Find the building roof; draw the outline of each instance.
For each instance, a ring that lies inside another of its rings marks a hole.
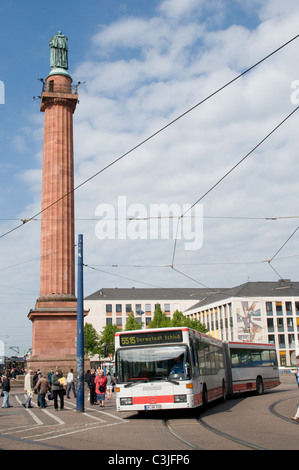
[[[224,289],[219,289],[218,292],[210,292],[196,304],[188,309],[189,311],[200,308],[206,305],[224,300],[225,299],[235,297],[273,297],[277,298],[282,297],[299,297],[299,282],[292,282],[288,279],[280,279],[279,281],[273,282],[248,282],[232,288]]]
[[[194,300],[194,304],[211,292],[211,289],[207,288],[133,288],[103,288],[86,297],[85,300],[109,300],[113,301],[118,300],[156,300]]]
[[[209,304],[221,301],[228,298],[237,297],[273,297],[277,298],[294,296],[299,297],[299,282],[292,282],[286,279],[280,279],[279,281],[273,282],[248,282],[241,285],[230,288],[134,288],[103,288],[86,297],[85,300],[90,300],[94,301],[98,300],[111,301],[134,301],[147,300],[151,301],[184,300],[194,300],[194,305],[187,310],[186,312],[203,307]]]

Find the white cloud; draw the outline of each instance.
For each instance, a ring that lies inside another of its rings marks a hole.
[[[291,37],[295,25],[294,12],[284,16],[280,29],[276,28],[278,19],[269,9],[264,21],[254,31],[234,25],[226,29],[209,32],[204,21],[188,14],[196,7],[199,16],[199,2],[165,2],[159,7],[162,15],[150,19],[128,18],[102,28],[93,40],[94,54],[106,60],[95,58],[93,63],[82,63],[76,72],[77,76],[83,75],[87,82],[76,117],[78,133],[78,161],[84,161],[84,155],[88,157],[86,176],[119,156],[150,135]],[[207,191],[293,109],[290,100],[290,83],[294,76],[293,56],[295,48],[291,46],[180,120],[95,179],[90,187],[89,204],[96,206],[102,202],[117,204],[118,195],[126,195],[128,203],[143,203],[147,208],[150,203],[193,203]],[[296,208],[290,203],[296,192],[296,186],[289,188],[289,181],[295,179],[296,160],[291,151],[292,125],[287,124],[210,193],[203,201],[205,216],[247,217],[264,217],[296,212]],[[187,253],[180,249],[177,253],[178,260],[190,264],[193,259],[204,260],[217,259],[227,263],[232,259],[261,261],[276,248],[291,227],[291,222],[285,222],[287,229],[282,228],[283,221],[278,222],[269,234],[269,222],[236,222],[232,219],[215,219],[213,223],[205,221],[205,239],[203,249],[196,253]],[[95,223],[85,227],[89,234],[91,264],[99,259],[106,260],[107,264],[138,262],[150,258],[153,262],[170,263],[174,242],[135,242],[99,241],[92,237]],[[207,284],[230,285],[244,281],[243,271],[235,268],[228,273],[226,268],[214,270],[207,269],[199,275]],[[262,272],[253,265],[248,271],[251,276]],[[266,275],[272,278],[273,273],[263,265]],[[84,212],[84,201],[80,200],[79,206]],[[116,59],[108,62],[109,54]],[[152,274],[148,272],[145,278],[151,279]],[[85,135],[83,147],[80,135]],[[164,283],[165,277],[161,276],[160,285]]]
[[[85,290],[86,296],[103,286],[140,286],[137,281],[163,287],[197,285],[170,268],[173,257],[178,268],[199,282],[212,287],[232,286],[250,280],[275,280],[277,276],[264,260],[271,258],[296,227],[298,219],[263,220],[267,217],[296,216],[298,195],[297,176],[299,172],[297,153],[298,115],[294,116],[217,186],[203,198],[204,229],[203,248],[197,251],[184,251],[184,240],[180,240],[174,253],[174,240],[97,240],[95,233],[96,226],[95,213],[98,204],[112,204],[117,211],[118,196],[126,196],[127,204],[141,203],[148,211],[150,204],[192,204],[203,196],[243,157],[295,107],[291,102],[291,82],[299,78],[297,63],[298,39],[255,69],[201,105],[81,187],[75,192],[76,212],[76,232],[84,235],[84,261],[112,274],[85,269]],[[92,49],[88,60],[78,64],[72,79],[86,82],[79,90],[80,102],[74,115],[75,169],[76,185],[86,180],[213,92],[296,34],[299,14],[296,2],[254,2],[254,8],[260,13],[261,21],[255,28],[245,27],[245,23],[221,27],[223,19],[229,17],[228,7],[223,7],[224,2],[205,3],[196,1],[171,1],[162,1],[155,15],[146,19],[129,16],[102,27],[91,39]],[[296,237],[293,238],[275,260],[275,267],[282,276],[295,280],[297,273]],[[12,265],[16,254],[22,261],[39,255],[39,223],[34,220],[31,224],[30,242],[22,252],[12,253],[7,244],[4,265]],[[36,200],[22,212],[27,217],[37,212],[40,206],[40,169],[31,168],[22,174],[23,179],[36,194]],[[24,133],[20,133],[19,144],[29,146],[41,138],[41,121],[34,126],[39,130],[26,141]],[[38,278],[38,265],[31,279],[21,267],[15,284]],[[14,233],[13,239],[22,247],[22,241],[30,227],[24,227]],[[2,223],[2,233],[12,224]],[[128,281],[113,274],[137,280]],[[238,2],[242,9],[245,2]]]

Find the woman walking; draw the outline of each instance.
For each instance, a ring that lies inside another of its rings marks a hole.
[[[99,403],[100,401],[100,406],[104,406],[105,395],[106,391],[107,383],[107,377],[104,376],[104,372],[105,371],[101,370],[99,371],[99,375],[97,375],[95,379],[96,391],[97,396]]]
[[[7,372],[5,371],[2,377],[2,391],[4,396],[2,406],[2,408],[8,407],[6,408],[12,407],[9,402],[10,383],[10,379],[8,376]]]

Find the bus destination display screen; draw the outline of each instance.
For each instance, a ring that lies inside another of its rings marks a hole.
[[[132,345],[137,346],[157,344],[182,342],[182,331],[158,331],[160,332],[136,333],[120,334],[120,346],[128,346]]]

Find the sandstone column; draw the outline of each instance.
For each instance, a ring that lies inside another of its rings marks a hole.
[[[51,54],[51,71],[44,84],[41,99],[41,110],[44,114],[44,134],[42,188],[41,241],[40,284],[40,296],[37,300],[35,309],[31,310],[28,316],[32,323],[33,332],[32,347],[32,357],[28,364],[30,368],[39,368],[46,373],[50,368],[61,367],[66,373],[71,367],[76,369],[76,347],[75,340],[77,332],[77,303],[75,293],[75,256],[74,217],[73,116],[78,100],[77,87],[72,87],[72,80],[67,71],[67,38],[59,32],[50,40]]]

